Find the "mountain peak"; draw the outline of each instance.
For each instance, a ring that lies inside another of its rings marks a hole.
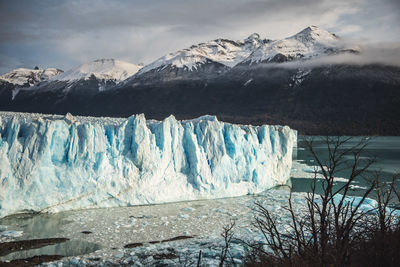
[[[314,25],[311,25],[307,27],[303,30],[316,31],[320,30],[320,28],[319,27]]]
[[[32,86],[40,82],[45,81],[56,75],[62,73],[63,71],[55,68],[39,69],[18,68],[11,71],[0,76],[0,80],[3,80],[12,84],[20,86]]]
[[[317,32],[322,31],[326,32],[327,31],[323,30],[317,26],[313,25],[311,25],[307,27],[302,30],[295,35],[310,34],[313,32]]]
[[[260,39],[260,35],[258,33],[254,33],[250,35],[243,41],[248,42],[253,42],[253,40],[258,40]]]
[[[112,59],[98,59],[93,61],[83,64],[73,69],[71,69],[60,75],[55,76],[52,80],[70,81],[84,79],[89,79],[92,75],[99,79],[112,80],[119,82],[135,74],[142,66],[118,60]]]
[[[293,36],[288,38],[293,38],[303,42],[321,42],[323,43],[334,42],[338,40],[338,37],[334,34],[320,28],[316,26],[312,25],[307,27],[298,33]]]
[[[309,26],[296,34],[284,39],[268,42],[266,42],[260,46],[247,58],[245,62],[250,62],[250,64],[261,62],[265,63],[268,62],[282,62],[302,59],[303,60],[331,54],[341,50],[343,47],[338,37],[334,34],[324,30],[316,26]]]

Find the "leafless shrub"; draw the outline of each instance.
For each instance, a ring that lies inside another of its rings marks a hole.
[[[394,218],[389,205],[393,196],[397,196],[400,200],[398,192],[394,189],[394,179],[388,189],[381,186],[378,172],[373,177],[368,170],[374,161],[374,157],[364,157],[364,151],[368,143],[368,139],[362,139],[358,142],[351,144],[352,139],[345,137],[325,137],[324,141],[328,149],[325,159],[315,150],[314,139],[304,139],[305,146],[312,155],[319,168],[315,170],[310,192],[306,196],[305,201],[307,208],[305,214],[299,215],[294,208],[291,193],[288,201],[288,205],[285,209],[290,215],[289,231],[284,232],[280,230],[276,215],[271,213],[268,208],[259,203],[256,204],[257,214],[254,225],[265,236],[266,246],[255,244],[248,244],[251,248],[245,263],[250,266],[266,265],[279,266],[359,266],[354,261],[366,246],[374,247],[378,241],[384,242],[388,234],[395,237],[394,232],[400,237],[399,222]],[[349,198],[349,192],[353,183],[358,177],[369,181],[370,185],[359,198]],[[366,210],[361,207],[373,191],[376,195],[377,207],[373,210]],[[335,175],[346,170],[348,171],[347,180],[340,188],[335,187]],[[381,246],[380,254],[376,258],[386,257],[390,252],[385,246]],[[317,187],[318,175],[322,175],[320,193],[317,193]],[[393,260],[387,260],[387,266],[392,266]]]
[[[231,262],[233,262],[232,257],[230,254],[230,251],[229,251],[232,239],[234,235],[233,229],[235,225],[235,221],[232,221],[231,223],[223,227],[223,231],[221,235],[224,239],[224,244],[225,244],[221,251],[219,267],[223,267],[227,260],[227,256],[229,255],[231,259]]]

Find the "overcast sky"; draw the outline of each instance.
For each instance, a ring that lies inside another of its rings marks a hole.
[[[243,39],[255,31],[264,38],[277,39],[293,35],[309,25],[315,25],[335,33],[342,37],[366,43],[400,43],[400,0],[394,0],[213,0],[136,0],[132,1],[124,0],[56,0],[0,0],[0,74],[17,67],[25,67],[32,68],[37,65],[42,68],[55,67],[66,70],[82,63],[101,58],[113,58],[135,63],[149,63],[167,53],[201,42],[218,38]]]

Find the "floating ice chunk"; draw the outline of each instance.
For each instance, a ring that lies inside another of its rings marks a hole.
[[[14,237],[12,238],[21,237],[23,235],[23,231],[8,230],[6,231],[1,231],[0,234],[1,237]]]
[[[349,185],[350,189],[355,190],[364,190],[369,189],[367,187],[356,185],[350,185],[350,187]]]
[[[189,207],[185,207],[180,210],[182,211],[191,212],[195,210],[194,208]]]
[[[350,180],[349,179],[341,177],[334,177],[334,182],[342,182],[346,183]]]
[[[324,179],[320,166],[309,166],[301,161],[299,160],[295,160],[292,165],[291,176],[293,178],[309,178],[313,179],[315,178],[320,179]],[[335,182],[346,182],[350,181],[346,178],[340,177],[335,177],[333,178]],[[327,169],[326,165],[324,168],[326,168],[325,170],[328,170]]]
[[[319,166],[307,166],[302,168],[303,171],[309,173],[320,173],[322,172],[322,168]],[[324,166],[324,170],[327,171],[328,169],[328,167]]]
[[[221,208],[217,208],[216,210],[215,208],[215,212],[222,213],[228,213],[227,210]]]
[[[344,205],[350,205],[354,207],[356,207],[360,204],[359,210],[369,213],[377,213],[378,206],[378,202],[376,200],[369,198],[365,198],[364,201],[362,197],[349,196],[344,197]],[[390,214],[394,216],[399,216],[400,218],[400,210],[395,210],[391,208],[386,208],[387,212],[387,214]],[[333,200],[336,205],[339,204],[343,196],[344,195],[338,194],[334,196]]]
[[[179,213],[178,218],[185,219],[191,218],[190,217],[190,215],[188,214],[180,214]]]

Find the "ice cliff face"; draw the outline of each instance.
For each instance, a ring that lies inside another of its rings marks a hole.
[[[146,121],[144,115],[136,115],[126,119],[95,118],[66,116],[11,113],[2,112],[0,118],[0,217],[23,211],[42,211],[55,212],[63,210],[96,207],[108,207],[234,196],[260,192],[279,184],[285,184],[289,177],[292,160],[292,148],[296,142],[296,132],[287,127],[273,126],[247,126],[230,124],[218,121],[216,117],[207,116],[187,121],[177,121],[172,115],[162,121]]]

